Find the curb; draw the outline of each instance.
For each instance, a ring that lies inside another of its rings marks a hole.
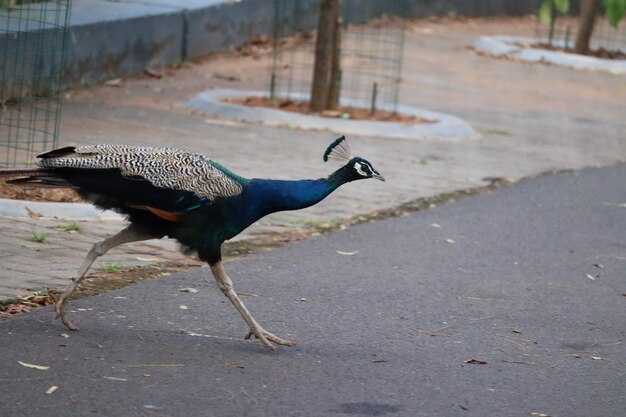
[[[519,45],[537,43],[539,39],[529,37],[507,36],[481,36],[474,43],[475,48],[480,51],[495,56],[505,56],[523,61],[532,62],[547,62],[553,64],[570,68],[608,72],[614,75],[626,74],[626,60],[612,60],[580,55],[571,53],[532,48],[527,48]],[[554,43],[557,45],[563,47],[565,42],[561,40]]]
[[[222,102],[219,98],[226,97],[246,97],[250,96],[267,97],[267,92],[221,89],[214,89],[205,91],[195,96],[186,103],[187,107],[214,117],[262,123],[275,126],[281,126],[294,127],[302,129],[324,129],[333,131],[337,133],[346,134],[427,140],[434,139],[440,139],[449,140],[473,138],[479,136],[470,125],[461,119],[447,114],[402,105],[398,105],[398,111],[407,114],[412,114],[425,119],[437,120],[437,123],[427,124],[411,124],[384,122],[345,120],[306,115],[260,107],[253,107]],[[357,100],[342,99],[340,104],[363,108],[369,108],[369,103]],[[293,93],[289,97],[299,100],[309,100],[309,94]]]
[[[124,216],[109,210],[103,211],[88,203],[67,203],[39,202],[20,200],[4,199],[0,199],[0,216],[18,218],[27,218],[35,215],[47,218],[53,218],[75,220],[121,221],[125,220]]]

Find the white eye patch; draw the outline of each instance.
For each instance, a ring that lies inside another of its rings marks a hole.
[[[366,177],[369,175],[361,168],[364,166],[360,163],[359,162],[355,162],[354,167],[357,172],[361,175]]]

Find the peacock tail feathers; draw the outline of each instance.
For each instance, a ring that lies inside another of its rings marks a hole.
[[[349,161],[353,158],[352,153],[348,144],[345,136],[342,136],[331,143],[327,148],[323,156],[323,160],[326,162],[330,159],[337,160],[343,163],[347,163]]]
[[[103,170],[116,169],[125,177],[143,179],[160,188],[193,192],[198,196],[211,201],[219,197],[229,197],[241,194],[246,180],[233,174],[207,158],[203,155],[172,148],[162,148],[127,145],[91,145],[76,147],[67,147],[42,154],[37,162],[38,167],[57,169],[61,168],[95,170]]]

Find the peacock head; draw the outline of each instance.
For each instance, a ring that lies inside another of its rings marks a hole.
[[[325,162],[331,159],[337,160],[346,163],[342,169],[342,170],[347,176],[348,181],[371,178],[377,179],[381,181],[385,181],[385,179],[377,170],[373,168],[372,164],[366,160],[360,157],[353,157],[345,136],[342,136],[329,145],[324,154],[323,159]]]

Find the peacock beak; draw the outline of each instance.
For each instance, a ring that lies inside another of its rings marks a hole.
[[[385,178],[380,174],[378,172],[374,172],[372,176],[372,178],[379,180],[383,182],[385,182]]]

